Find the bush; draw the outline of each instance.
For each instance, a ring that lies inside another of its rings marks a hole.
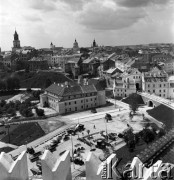
[[[10,107],[11,108],[7,109],[7,114],[10,114],[12,116],[16,116],[16,110],[15,109]]]
[[[35,108],[36,112],[37,115],[40,116],[44,116],[45,114],[44,115],[44,110],[42,109]]]
[[[32,117],[33,115],[31,108],[25,107],[26,106],[21,106],[20,110],[20,114],[25,117]]]

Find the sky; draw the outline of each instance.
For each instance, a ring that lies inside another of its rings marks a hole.
[[[21,46],[31,46],[38,48],[49,47],[51,42],[58,47],[72,47],[75,37],[80,47],[90,47],[95,37],[95,39],[98,45],[110,45],[112,46],[123,45],[157,43],[174,43],[174,0],[0,0],[0,46],[2,51],[6,50],[10,50],[13,45],[13,37],[15,28],[19,35]]]

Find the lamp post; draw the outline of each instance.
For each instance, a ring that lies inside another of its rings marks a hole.
[[[75,168],[74,159],[74,155],[73,142],[72,135],[69,136],[71,136],[71,140],[72,150],[72,159],[74,170]]]

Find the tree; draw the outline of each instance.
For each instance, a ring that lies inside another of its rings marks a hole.
[[[7,114],[10,114],[12,116],[16,116],[16,110],[15,109],[10,107],[11,108],[7,109]]]
[[[38,109],[36,106],[35,111],[36,109],[36,114],[39,116],[44,116],[45,114],[44,115],[44,110],[42,109]]]
[[[132,99],[134,100],[130,101],[130,108],[133,112],[135,114],[138,109],[139,106],[136,100]]]
[[[6,90],[6,83],[4,81],[0,81],[0,92],[2,90]]]
[[[155,138],[155,133],[151,130],[147,128],[143,130],[142,140],[143,139],[148,145],[148,143],[153,141]]]
[[[7,104],[5,100],[3,98],[0,102],[0,106],[3,107]]]

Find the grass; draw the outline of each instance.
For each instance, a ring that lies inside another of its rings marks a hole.
[[[45,135],[45,133],[39,125],[38,123],[28,123],[26,124],[22,124],[20,125],[12,131],[10,132],[10,144],[13,144],[19,146],[23,145],[41,137],[44,135]],[[7,135],[0,140],[6,143],[8,143],[9,141],[8,135]]]
[[[56,121],[41,121],[43,122],[38,122],[43,131],[47,134],[65,125],[65,123],[64,122]]]
[[[170,108],[166,106],[161,104],[161,105],[158,106],[150,110],[147,110],[148,114],[159,121],[160,121],[165,124],[166,128],[166,130],[170,130],[173,126],[174,128],[174,110],[173,110]]]
[[[26,88],[45,88],[45,83],[48,78],[51,82],[52,83],[56,82],[57,83],[64,83],[65,81],[72,82],[74,82],[69,79],[70,78],[67,78],[64,74],[56,72],[40,72],[36,73],[32,73],[31,77],[26,79],[23,79],[20,83],[21,87]]]

